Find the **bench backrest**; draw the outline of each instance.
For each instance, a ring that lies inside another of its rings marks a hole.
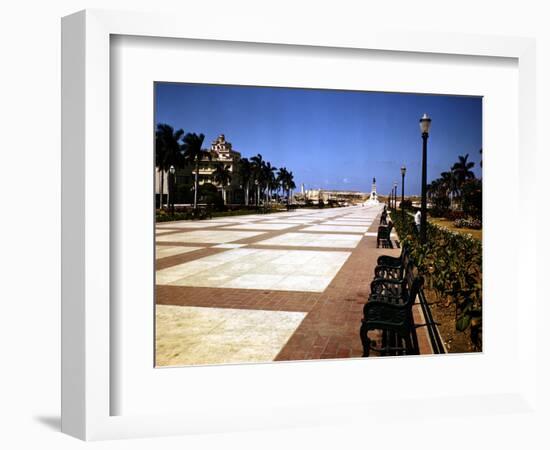
[[[377,234],[377,238],[380,239],[389,239],[390,234],[387,226],[383,225],[382,225],[378,227]]]
[[[404,298],[403,299],[407,305],[413,305],[422,287],[424,282],[424,278],[418,274],[418,273],[415,267],[413,271],[412,269],[407,275],[407,279],[406,284],[407,284],[407,288],[403,290],[404,294]]]

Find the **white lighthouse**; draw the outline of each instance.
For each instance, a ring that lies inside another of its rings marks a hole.
[[[365,205],[369,206],[373,205],[377,205],[380,203],[379,202],[376,190],[376,180],[377,179],[373,178],[372,186],[370,195],[369,199],[365,202]]]

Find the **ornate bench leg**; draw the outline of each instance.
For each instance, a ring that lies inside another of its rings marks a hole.
[[[368,330],[366,324],[366,323],[363,319],[362,322],[360,329],[360,336],[363,348],[363,357],[368,357],[370,353],[370,339],[368,336]]]
[[[416,354],[412,341],[410,333],[404,336],[404,337],[406,352],[407,355],[412,355]]]
[[[382,330],[381,341],[381,347],[380,356],[386,356],[387,354],[389,345],[388,344],[388,331],[386,330]]]

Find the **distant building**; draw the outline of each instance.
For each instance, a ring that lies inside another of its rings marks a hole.
[[[299,203],[311,202],[318,205],[321,200],[324,203],[334,202],[342,205],[347,204],[356,204],[364,202],[368,197],[369,194],[363,192],[353,191],[334,190],[314,189],[307,189],[294,196],[295,201]]]
[[[228,167],[232,175],[231,183],[225,187],[227,203],[238,203],[242,202],[242,192],[238,170],[238,164],[241,158],[241,154],[237,151],[233,150],[231,142],[227,141],[224,134],[220,134],[212,143],[208,150],[212,159],[204,158],[201,162],[199,168],[199,185],[210,183],[221,189],[220,185],[214,181],[213,173],[218,165],[222,164]],[[185,167],[177,170],[176,175],[176,185],[193,185],[194,181],[195,169],[190,163]],[[156,169],[156,193],[160,193],[160,173]],[[166,195],[168,193],[167,180],[167,175],[165,172],[163,190]]]

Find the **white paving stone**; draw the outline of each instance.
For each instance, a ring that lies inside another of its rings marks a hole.
[[[277,220],[273,220],[265,221],[269,223],[281,224],[285,224],[295,226],[304,225],[308,225],[312,223],[317,221],[317,219],[306,220],[292,219],[281,219]]]
[[[219,244],[212,247],[213,248],[227,249],[231,249],[244,247],[248,244],[236,244],[226,243],[224,244]]]
[[[347,226],[339,225],[341,226],[335,225],[314,225],[303,229],[302,231],[326,232],[343,232],[360,233],[364,233],[368,228],[368,226]]]
[[[286,246],[313,247],[346,248],[355,248],[361,239],[361,236],[350,234],[334,234],[311,233],[296,232],[294,233],[288,233],[258,242],[256,244],[263,245]]]
[[[200,221],[190,221],[168,222],[161,222],[156,225],[157,229],[173,228],[173,229],[202,228],[206,228],[224,225],[225,224],[230,224],[230,221],[224,221],[222,222],[206,220],[202,220]]]
[[[264,362],[273,361],[303,320],[306,314],[302,312],[292,312],[195,307],[162,305],[156,305],[156,326],[155,349],[157,366],[175,366],[256,362]]]
[[[215,230],[199,230],[160,236],[156,238],[157,242],[172,242],[195,243],[226,243],[248,238],[258,236],[265,233],[256,231],[242,231],[217,229]]]
[[[294,227],[297,225],[295,224],[291,224],[269,223],[246,223],[248,224],[233,225],[224,227],[223,230],[232,229],[255,230],[264,230],[268,231],[277,230],[282,230]]]
[[[224,252],[156,271],[156,284],[165,285],[229,288],[282,290],[321,292],[325,290],[351,253],[343,251],[324,252],[320,251],[290,250],[277,250],[242,248]]]
[[[327,225],[348,226],[364,226],[368,227],[373,223],[369,221],[350,220],[346,221],[345,220],[335,219],[337,220],[326,221],[321,223],[321,225]]]
[[[176,246],[161,246],[157,245],[156,248],[156,254],[155,252],[156,259],[159,259],[167,257],[191,252],[202,249],[204,247],[198,247]]]

